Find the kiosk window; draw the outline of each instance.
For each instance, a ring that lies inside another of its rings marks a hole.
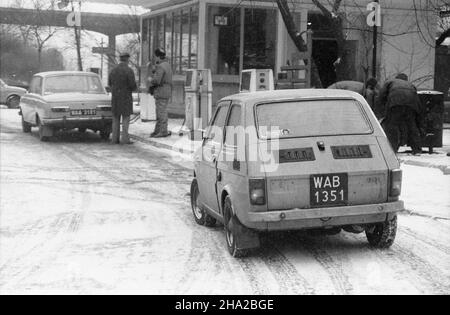
[[[276,10],[261,9],[250,8],[245,9],[244,38],[244,48],[243,69],[274,69],[275,63],[276,34],[277,22]]]
[[[240,36],[240,7],[224,7],[210,6],[208,12],[208,22],[207,27],[208,31],[207,48],[208,53],[207,55],[209,59],[208,62],[213,74],[218,74],[239,75]],[[214,20],[224,16],[228,17],[226,25],[215,25]]]

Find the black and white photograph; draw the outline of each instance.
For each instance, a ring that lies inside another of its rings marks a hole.
[[[153,295],[152,306],[179,312],[275,311],[285,309],[293,296],[316,295],[450,295],[450,0],[0,0],[0,295]]]

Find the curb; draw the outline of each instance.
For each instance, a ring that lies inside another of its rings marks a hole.
[[[450,165],[444,165],[434,164],[429,162],[419,161],[410,160],[406,160],[399,158],[399,161],[404,164],[407,165],[419,166],[420,167],[433,168],[440,169],[443,173],[445,175],[450,175]]]
[[[450,221],[450,218],[445,217],[441,217],[423,213],[414,211],[412,210],[406,209],[402,211],[401,212],[401,213],[412,216],[416,216],[428,218],[434,220],[441,220]]]
[[[186,149],[180,149],[172,145],[166,144],[152,140],[151,138],[144,138],[133,134],[129,134],[130,138],[134,139],[134,140],[148,144],[158,148],[166,149],[181,153],[194,154],[195,152],[194,150]]]

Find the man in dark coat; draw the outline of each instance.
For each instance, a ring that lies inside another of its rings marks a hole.
[[[132,143],[129,138],[128,129],[129,128],[130,116],[133,112],[133,106],[132,91],[136,91],[137,87],[134,74],[132,70],[128,65],[130,54],[126,53],[120,55],[120,63],[110,73],[108,80],[108,85],[110,86],[112,95],[112,112],[113,116],[112,133],[112,143],[118,144],[120,141],[120,123],[122,117],[122,142],[126,144],[130,144]]]
[[[162,48],[155,49],[156,65],[156,69],[153,76],[149,77],[150,86],[154,88],[153,94],[155,99],[157,121],[154,132],[149,136],[154,137],[166,137],[170,135],[168,128],[168,119],[167,106],[172,93],[172,70],[170,65],[167,61],[165,52]]]
[[[404,126],[414,155],[421,153],[420,141],[420,132],[417,123],[416,118],[419,111],[419,100],[416,87],[412,83],[408,82],[408,77],[404,74],[398,74],[395,79],[390,80],[386,82],[380,92],[379,99],[379,107],[378,112],[379,116],[385,117],[384,127],[388,138],[393,149],[397,152],[400,145],[401,134],[402,126]]]

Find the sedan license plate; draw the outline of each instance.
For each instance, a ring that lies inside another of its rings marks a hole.
[[[348,173],[340,173],[336,174],[330,174],[310,175],[310,203],[312,207],[325,206],[331,206],[346,205],[348,200]]]
[[[71,110],[71,115],[74,116],[91,115],[96,115],[96,110],[94,109],[80,109],[76,110]]]

